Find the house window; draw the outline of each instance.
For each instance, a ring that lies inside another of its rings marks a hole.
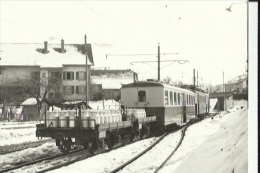
[[[138,91],[138,101],[141,102],[145,102],[146,100],[146,92],[144,91]]]
[[[74,72],[63,72],[63,79],[66,80],[74,80]]]
[[[171,90],[170,93],[170,105],[173,105],[173,94]]]
[[[48,98],[54,98],[54,93],[52,92],[48,94]]]
[[[68,86],[70,85],[66,86],[63,86],[63,94],[67,95],[71,95],[74,94],[74,86]]]
[[[34,80],[39,80],[40,78],[40,73],[38,72],[31,72],[31,79]]]
[[[51,72],[51,78],[54,79],[60,79],[61,77],[61,72]],[[66,73],[66,72],[65,71],[65,73]]]
[[[83,85],[81,86],[76,86],[76,94],[84,95],[85,93],[85,89],[87,88]]]
[[[165,90],[165,104],[166,106],[169,105],[168,98],[168,92],[169,91]]]
[[[86,79],[85,75],[86,77],[86,72],[80,71],[82,72],[76,72],[76,80],[85,80]]]
[[[45,78],[46,77],[46,73],[42,73],[42,77]]]

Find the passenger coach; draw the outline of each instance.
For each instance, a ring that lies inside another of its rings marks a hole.
[[[195,99],[203,95],[200,93],[196,93],[192,91],[153,81],[144,81],[142,82],[138,82],[132,83],[125,85],[121,88],[121,103],[124,107],[131,108],[144,108],[148,117],[156,115],[160,125],[163,126],[167,126],[175,124],[181,125],[189,121],[190,119],[195,118],[195,109],[198,110],[203,108],[199,109],[195,108],[195,103],[200,101]],[[202,104],[201,107],[205,105]]]

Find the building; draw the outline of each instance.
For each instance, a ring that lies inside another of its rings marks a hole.
[[[110,99],[119,100],[120,98],[120,90],[122,86],[122,85],[134,82],[134,77],[136,73],[129,69],[125,70],[112,70],[108,69],[98,70],[92,69],[91,72],[91,93],[92,98],[97,100],[102,99]]]
[[[62,72],[62,96],[63,100],[70,101],[82,101],[86,100],[86,67],[85,65],[67,64],[65,65],[63,65]],[[88,77],[88,81],[90,81],[90,76],[89,78],[90,72],[90,68],[87,69]]]
[[[25,101],[23,100],[28,97],[26,94],[21,93],[18,87],[19,86],[21,82],[19,81],[25,81],[29,78],[38,81],[37,76],[39,76],[40,68],[40,66],[36,65],[0,65],[0,102],[3,102],[5,99],[5,102],[12,103]],[[38,89],[36,88],[33,93],[36,95],[39,95],[40,90],[39,86]]]
[[[229,81],[225,84],[225,91],[228,92],[247,92],[248,86],[248,79],[246,75],[240,75]]]
[[[34,82],[35,96],[40,97],[45,97],[52,102],[68,101],[74,99],[79,100],[84,99],[82,85],[86,85],[82,78],[83,74],[86,70],[86,57],[88,57],[87,69],[90,71],[90,66],[94,66],[94,63],[91,44],[87,44],[87,51],[84,44],[64,44],[64,40],[61,40],[61,44],[48,44],[45,40],[44,44],[21,44],[17,43],[9,44],[1,44],[2,57],[0,63],[0,85],[1,89],[0,96],[0,102],[21,102],[30,96],[25,94],[22,98],[17,98],[11,90],[15,89],[19,85],[20,87],[22,80],[26,81]],[[12,98],[8,98],[5,91],[10,91],[9,95],[13,96]],[[20,82],[15,83],[15,79]],[[29,76],[31,80],[27,80]],[[20,91],[17,95],[21,95]],[[70,86],[69,85],[73,86],[73,90]]]

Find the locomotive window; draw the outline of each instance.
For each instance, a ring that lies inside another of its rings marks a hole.
[[[138,91],[138,101],[141,102],[145,102],[146,100],[146,92],[144,91]]]
[[[169,91],[165,90],[165,105],[169,105],[168,100],[168,92]]]
[[[173,105],[173,95],[171,90],[170,93],[170,105]]]
[[[177,105],[176,93],[174,91],[174,105]]]

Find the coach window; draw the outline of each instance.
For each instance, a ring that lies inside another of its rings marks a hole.
[[[174,105],[177,105],[177,101],[176,92],[174,92]]]
[[[170,93],[170,105],[173,105],[173,94],[171,90]]]
[[[178,105],[180,105],[180,93],[178,93]]]
[[[169,105],[168,100],[168,92],[169,91],[165,90],[165,105]]]
[[[138,101],[141,102],[145,102],[146,100],[146,92],[144,91],[138,91]]]

